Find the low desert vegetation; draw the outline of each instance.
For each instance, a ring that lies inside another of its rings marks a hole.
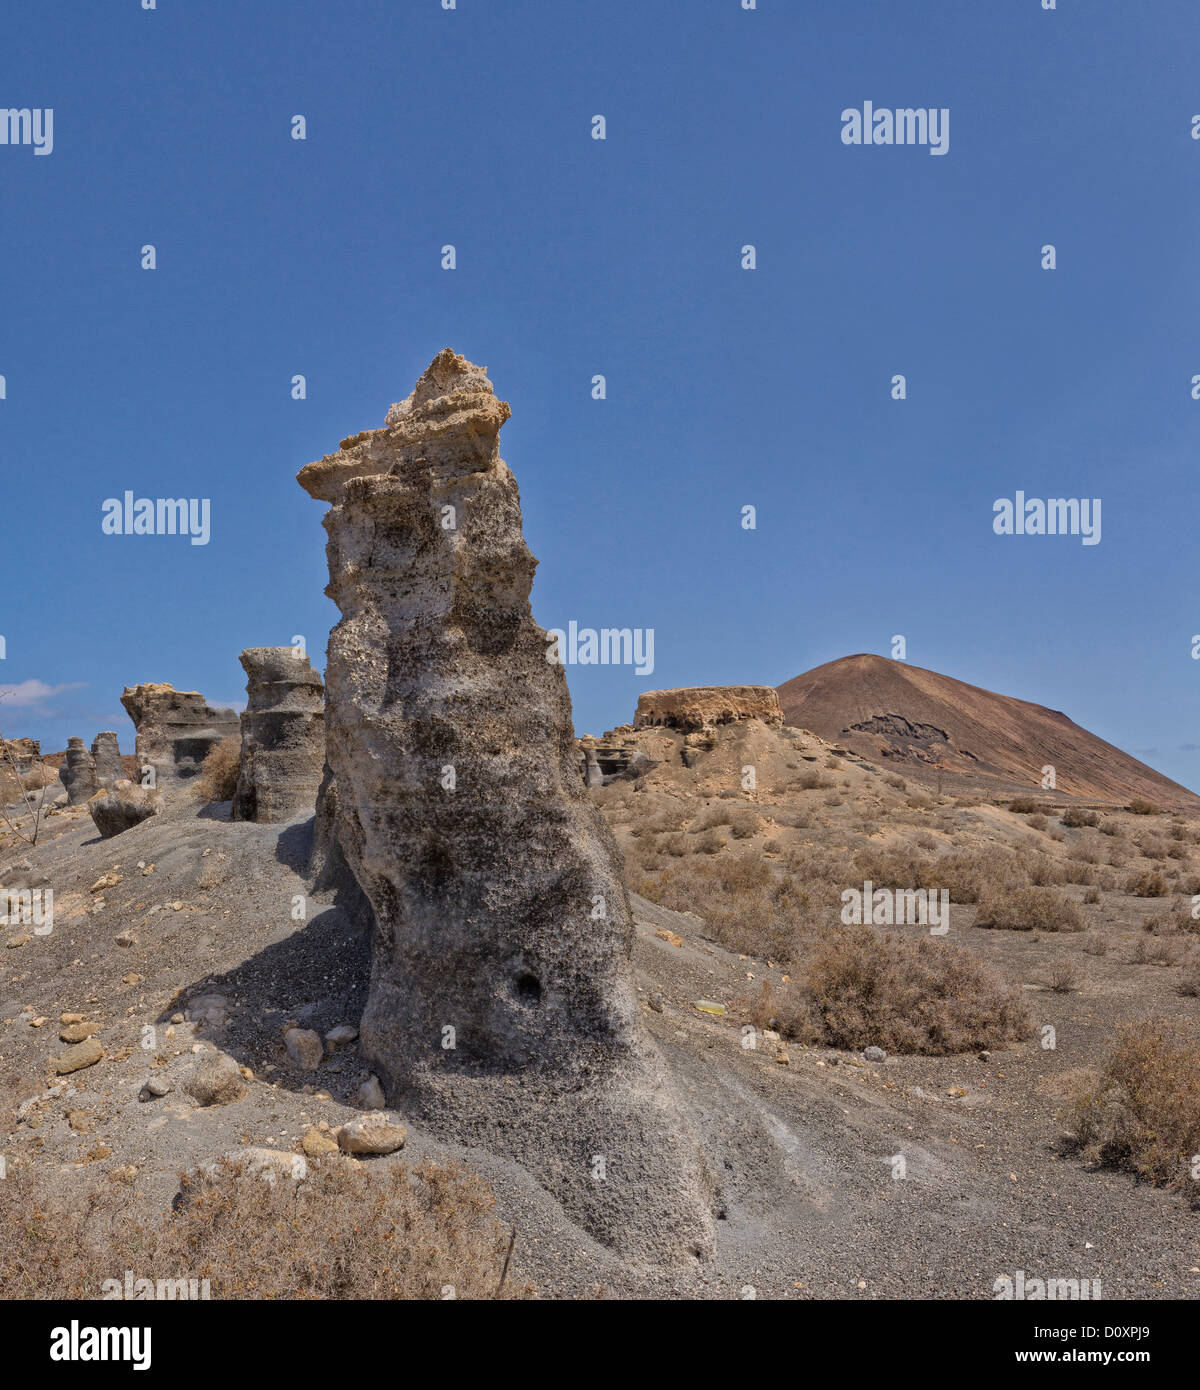
[[[1020,931],[1075,932],[1084,930],[1086,925],[1079,907],[1071,900],[1060,894],[1048,889],[1033,887],[990,897],[981,903],[976,920],[977,926]]]
[[[241,739],[235,736],[221,740],[211,748],[204,760],[197,781],[197,795],[206,802],[219,802],[232,800],[236,790],[241,763]]]
[[[1064,812],[1061,818],[1061,824],[1069,828],[1098,827],[1100,818],[1096,812],[1076,807],[1071,807]]]
[[[941,1055],[1004,1045],[1028,1035],[1032,1026],[1028,1009],[1018,992],[964,949],[925,935],[915,938],[869,928],[845,928],[827,932],[805,966],[801,982],[791,986],[774,1007],[781,1031],[788,1037],[856,1051],[875,1044],[890,1052]]]
[[[1070,1103],[1069,1122],[1073,1145],[1097,1163],[1126,1169],[1151,1182],[1197,1190],[1191,1174],[1192,1157],[1200,1151],[1200,1037],[1197,1030],[1156,1018],[1124,1026],[1099,1070],[1081,1083]]]
[[[1161,807],[1142,798],[1134,798],[1126,809],[1133,814],[1146,816],[1161,814]]]
[[[0,1224],[5,1232],[5,1258],[0,1263],[0,1299],[99,1299],[105,1278],[123,1279],[124,1272],[208,1282],[212,1299],[357,1299],[442,1300],[449,1285],[459,1299],[529,1298],[535,1292],[507,1267],[512,1235],[494,1219],[492,1195],[477,1176],[456,1165],[354,1169],[341,1161],[310,1165],[303,1183],[249,1169],[224,1159],[211,1177],[185,1176],[176,1206],[156,1223],[131,1215],[129,1186],[111,1178],[76,1202],[39,1192],[26,1172],[13,1169],[0,1185]]]

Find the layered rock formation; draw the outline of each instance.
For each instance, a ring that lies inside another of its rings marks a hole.
[[[120,699],[136,728],[136,754],[139,778],[144,778],[145,767],[153,767],[155,785],[169,789],[182,784],[198,774],[204,759],[212,747],[223,739],[240,734],[239,718],[233,710],[211,710],[200,693],[176,691],[169,683],[144,683],[124,690]]]
[[[85,803],[99,789],[94,756],[84,745],[81,737],[70,737],[59,775],[67,792],[69,804],[73,805]]]
[[[393,1102],[435,1133],[504,1153],[526,1166],[593,1235],[632,1258],[675,1259],[708,1249],[711,1213],[694,1139],[672,1095],[661,1059],[643,1032],[631,979],[632,920],[615,842],[579,778],[564,671],[547,660],[548,636],[532,619],[528,598],[536,563],[523,542],[517,484],[498,452],[498,431],[509,414],[482,370],[447,349],[438,355],[407,400],[389,409],[386,427],[355,436],[298,475],[309,494],[328,503],[329,594],[344,615],[330,637],[327,670],[327,740],[338,841],[376,916],[372,972],[360,1043]]]
[[[106,787],[126,777],[120,754],[117,734],[112,731],[105,731],[97,734],[91,745],[91,752],[94,763],[97,783],[99,787]]]
[[[747,719],[757,719],[769,725],[782,725],[782,714],[778,695],[774,688],[766,686],[720,686],[684,688],[646,692],[639,697],[634,724],[635,729],[660,726],[686,731],[694,731]]]
[[[127,779],[120,779],[97,792],[87,800],[88,811],[100,835],[105,838],[110,838],[127,830],[162,811],[164,803],[162,792],[158,789],[139,786]]]
[[[0,740],[0,758],[15,765],[18,773],[23,775],[31,771],[34,764],[41,756],[40,741],[29,738],[19,738],[11,740]]]
[[[242,749],[240,770],[232,810],[233,819],[274,823],[313,813],[325,759],[324,692],[321,677],[296,649],[286,646],[249,649],[241,653],[240,661],[247,674],[248,705],[241,718]]]

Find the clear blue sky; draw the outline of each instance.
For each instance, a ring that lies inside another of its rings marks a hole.
[[[1193,787],[1200,786],[1197,548],[1200,339],[1200,75],[1200,9],[1193,0],[1064,0],[1050,13],[1036,0],[758,0],[525,0],[338,0],[163,0],[149,13],[136,0],[21,0],[5,7],[0,106],[54,108],[54,153],[1,146],[0,419],[7,580],[0,603],[4,734],[39,736],[48,750],[112,727],[131,750],[133,729],[117,701],[123,684],[164,679],[224,704],[244,697],[239,650],[305,635],[319,666],[336,612],[324,595],[323,510],[293,482],[297,468],[382,418],[443,345],[486,365],[513,414],[500,442],[522,488],[527,538],[540,563],[532,601],[541,624],[654,628],[656,669],[570,667],[577,730],[597,732],[630,718],[640,689],[703,683],[780,682],[819,663],[906,637],[910,662],[1053,707]],[[992,534],[992,502],[1020,489],[1030,496],[1102,497],[1103,541]],[[124,494],[212,499],[211,542],[101,534],[101,502]],[[950,151],[843,145],[840,112],[863,104],[951,109]],[[440,268],[442,244],[457,246],[458,269]],[[907,376],[908,400],[891,400],[893,374]],[[1041,269],[1042,244],[1057,246],[1058,269]],[[591,399],[593,374],[607,376],[608,400]],[[308,140],[289,138],[293,115],[306,116]],[[758,269],[740,269],[743,244],[757,247]],[[290,399],[295,373],[307,377],[308,399]],[[145,243],[157,247],[158,269],[140,268]],[[757,530],[740,527],[744,504],[757,506]],[[607,140],[590,138],[593,115],[606,116]]]

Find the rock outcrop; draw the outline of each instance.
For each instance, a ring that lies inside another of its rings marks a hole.
[[[97,792],[87,800],[88,810],[99,834],[104,838],[110,838],[131,828],[161,811],[164,804],[162,793],[156,788],[141,787],[126,779],[121,779]]]
[[[41,758],[40,741],[29,738],[19,738],[11,740],[0,740],[0,759],[7,763],[15,764],[17,773],[23,776],[32,770],[34,763]]]
[[[324,692],[321,677],[295,648],[285,646],[244,650],[239,658],[247,676],[248,705],[241,718],[242,748],[240,770],[232,808],[233,819],[273,823],[289,821],[301,815],[313,813],[325,759]]]
[[[564,671],[547,659],[548,635],[532,619],[528,597],[536,563],[524,544],[517,484],[498,452],[498,431],[510,414],[481,369],[446,349],[436,357],[407,400],[389,409],[386,427],[346,439],[338,452],[302,469],[298,479],[311,495],[328,502],[329,594],[344,615],[330,636],[326,673],[328,757],[336,790],[336,836],[375,916],[371,981],[361,1028],[361,1050],[407,1118],[451,1139],[492,1149],[521,1163],[596,1237],[633,1259],[686,1259],[709,1248],[711,1208],[695,1141],[671,1090],[662,1060],[644,1032],[631,978],[632,919],[615,842],[579,777]]]
[[[97,734],[91,745],[91,752],[94,762],[97,784],[101,788],[113,785],[117,781],[125,778],[126,774],[122,763],[117,734],[112,731],[105,731]]]
[[[84,745],[81,737],[70,737],[59,774],[67,793],[69,804],[73,805],[85,803],[98,789],[97,773],[93,755]]]
[[[782,725],[782,714],[776,689],[766,686],[719,686],[684,688],[645,692],[638,699],[634,729],[660,726],[687,732],[750,719],[777,726]]]
[[[120,699],[136,728],[136,754],[139,778],[144,777],[145,767],[153,767],[155,785],[171,790],[197,775],[210,748],[225,738],[238,736],[240,731],[238,716],[233,710],[211,710],[200,693],[177,691],[167,683],[144,683],[124,690]]]

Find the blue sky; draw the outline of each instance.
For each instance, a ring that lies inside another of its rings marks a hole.
[[[2,732],[40,737],[47,751],[110,727],[133,749],[122,685],[164,679],[224,704],[244,697],[239,650],[305,636],[319,666],[336,610],[324,596],[323,509],[295,485],[296,469],[382,419],[443,345],[485,365],[513,412],[500,444],[522,488],[527,540],[540,562],[532,603],[541,624],[654,628],[656,669],[569,667],[578,731],[599,732],[631,717],[639,690],[700,683],[781,682],[819,663],[906,637],[909,662],[1053,707],[1195,788],[1200,782],[1192,634],[1200,631],[1195,575],[1200,352],[1200,142],[1191,138],[1200,14],[1193,0],[1064,0],[1050,13],[1036,0],[845,0],[835,5],[729,0],[458,0],[213,3],[63,0],[6,6],[0,107],[54,108],[54,153],[0,145],[0,376],[6,581],[0,601]],[[1020,490],[1030,496],[1102,498],[1102,541],[993,534],[992,502]],[[211,499],[211,540],[102,534],[101,503],[124,494]],[[950,150],[842,144],[842,110],[874,106],[949,108]],[[891,399],[893,375],[907,377],[907,400]],[[757,269],[741,269],[742,245],[756,246]],[[306,376],[308,399],[291,399],[293,375]],[[594,374],[607,377],[607,400],[591,399]],[[444,244],[457,247],[457,269],[440,268]],[[1057,269],[1040,268],[1044,244],[1057,247]]]

